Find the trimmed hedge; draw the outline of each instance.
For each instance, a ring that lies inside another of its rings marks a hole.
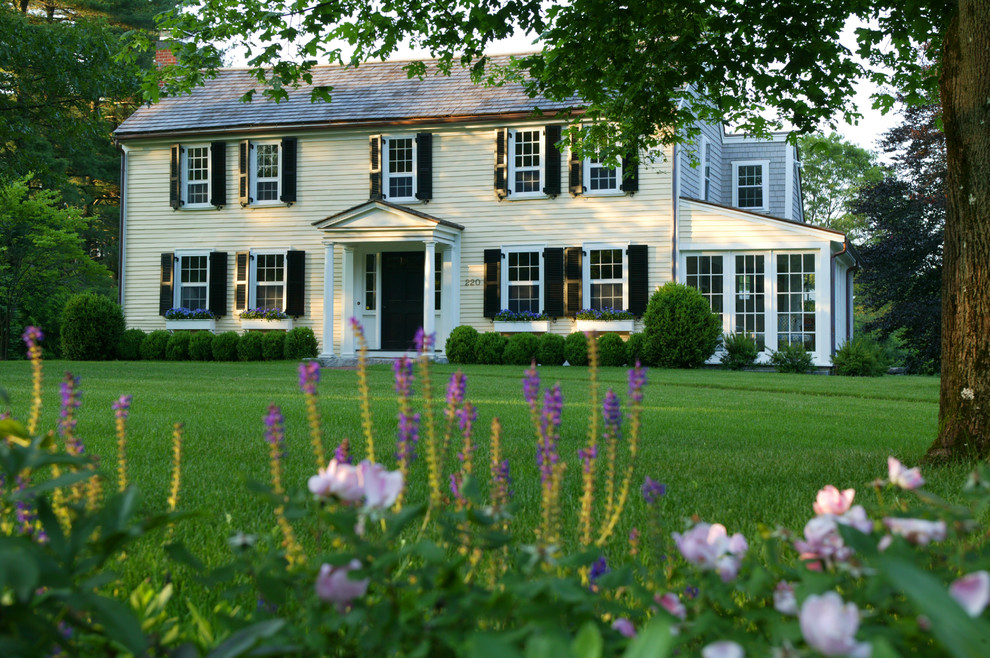
[[[598,339],[597,345],[599,356],[599,362],[601,366],[608,366],[612,367],[625,365],[627,362],[627,351],[626,344],[618,334],[614,333],[604,333]]]
[[[508,340],[500,334],[495,332],[486,332],[479,335],[475,345],[475,359],[476,363],[488,365],[498,365],[503,363],[503,356]]]
[[[171,333],[163,329],[153,331],[147,335],[141,345],[140,352],[142,360],[165,360],[167,346]]]
[[[575,332],[565,337],[565,358],[568,364],[572,366],[588,366],[588,348],[586,335],[582,332]]]
[[[643,333],[632,333],[626,343],[627,356],[628,364],[632,366],[639,362],[643,362],[643,349],[645,337]]]
[[[263,358],[268,361],[281,360],[285,359],[286,332],[282,331],[271,331],[264,334],[262,353]]]
[[[142,330],[137,328],[125,330],[122,334],[118,351],[118,359],[132,361],[141,359],[141,345],[148,334]]]
[[[565,338],[557,334],[548,333],[544,333],[539,339],[537,354],[538,363],[550,366],[559,366],[563,364],[565,360]]]
[[[445,353],[449,363],[456,364],[470,364],[476,362],[475,349],[479,334],[477,330],[470,326],[466,325],[462,325],[455,328],[448,337],[445,346]]]
[[[189,352],[190,332],[186,331],[177,331],[170,336],[166,345],[166,360],[173,361],[189,360]]]
[[[308,327],[296,327],[285,334],[284,354],[284,358],[297,361],[308,358],[313,358],[317,357],[319,353],[317,340],[312,329]]]
[[[529,365],[536,359],[539,345],[539,340],[534,334],[526,332],[520,332],[512,335],[508,340],[503,355],[503,363],[510,365]]]
[[[189,358],[193,360],[202,361],[209,361],[213,360],[213,346],[214,334],[209,331],[197,331],[190,336],[189,349]]]
[[[236,331],[228,331],[215,336],[212,344],[213,356],[216,361],[236,361],[238,358],[238,344],[241,338]]]
[[[64,308],[61,321],[61,348],[63,357],[72,360],[110,360],[116,358],[125,326],[123,313],[119,304],[102,295],[91,293],[76,295],[70,298]]]
[[[262,359],[263,351],[264,333],[249,331],[243,334],[238,342],[237,349],[237,356],[240,361],[258,361]]]
[[[679,368],[697,368],[714,354],[722,333],[719,318],[712,312],[708,301],[698,290],[683,284],[669,282],[652,294],[643,318],[644,332],[643,358],[648,365]]]

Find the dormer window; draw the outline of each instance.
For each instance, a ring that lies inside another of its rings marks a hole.
[[[732,163],[733,177],[733,205],[742,209],[761,211],[767,211],[769,207],[769,188],[768,181],[769,161],[738,161]]]

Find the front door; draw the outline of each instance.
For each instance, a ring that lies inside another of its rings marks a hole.
[[[423,323],[424,313],[424,282],[425,252],[383,252],[381,258],[382,286],[381,349],[404,351],[412,349],[416,333]]]

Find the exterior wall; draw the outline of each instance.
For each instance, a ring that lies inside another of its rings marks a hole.
[[[793,169],[787,166],[787,150],[794,148],[781,141],[762,141],[734,136],[729,136],[723,145],[722,156],[722,180],[726,182],[721,189],[721,204],[733,207],[733,188],[735,184],[733,173],[732,163],[740,161],[769,161],[768,209],[764,213],[784,218],[794,218],[791,213],[793,208],[793,196],[787,196],[787,181],[789,168],[793,176]]]
[[[700,133],[691,144],[685,146],[682,152],[679,168],[681,179],[681,196],[691,198],[703,200],[702,142],[706,141],[711,147],[711,185],[709,201],[716,202],[722,202],[724,191],[728,188],[724,178],[723,165],[723,129],[721,125],[703,123],[699,122],[697,126]],[[692,166],[692,158],[697,162]],[[731,190],[729,190],[729,197],[731,202]]]

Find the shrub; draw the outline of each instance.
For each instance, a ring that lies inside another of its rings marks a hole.
[[[811,354],[805,350],[803,343],[799,342],[792,342],[784,344],[779,350],[771,352],[770,361],[771,365],[775,367],[778,372],[785,373],[796,373],[800,374],[809,372],[813,366],[813,362]]]
[[[520,332],[512,335],[508,340],[503,355],[503,363],[510,365],[529,365],[536,359],[539,345],[539,340],[534,334],[527,332]]]
[[[867,336],[857,336],[843,344],[832,358],[836,374],[847,376],[863,376],[874,377],[881,376],[886,373],[888,366],[885,356],[883,346]]]
[[[284,358],[297,361],[308,358],[316,358],[319,352],[317,340],[312,329],[308,327],[296,327],[291,330],[285,335]]]
[[[559,366],[563,364],[565,360],[565,338],[557,334],[545,333],[538,339],[537,362],[544,365]]]
[[[626,344],[618,334],[612,333],[604,333],[598,339],[599,363],[603,366],[622,366],[626,364],[627,360],[627,351]]]
[[[759,348],[753,336],[741,333],[728,333],[724,335],[723,344],[725,351],[721,361],[721,366],[726,369],[739,370],[752,366],[759,354]]]
[[[120,343],[118,350],[118,357],[122,360],[127,360],[132,361],[141,359],[141,345],[147,335],[145,332],[139,329],[129,329],[122,332]]]
[[[238,345],[241,337],[234,331],[228,331],[215,336],[212,346],[213,356],[216,361],[235,361],[238,357]]]
[[[76,295],[69,299],[63,311],[61,326],[61,345],[63,357],[72,360],[108,360],[116,358],[125,325],[122,309],[119,304],[104,296],[93,293]]]
[[[455,328],[448,337],[445,346],[445,351],[448,361],[453,364],[470,364],[475,362],[475,348],[479,333],[472,327],[467,325],[463,325]]]
[[[565,358],[568,364],[572,366],[584,366],[588,365],[588,353],[587,338],[583,332],[576,332],[569,335],[565,338]]]
[[[264,334],[260,332],[247,331],[239,340],[237,346],[237,355],[239,360],[244,361],[258,361],[262,359],[263,351]]]
[[[141,345],[140,352],[142,360],[164,360],[166,357],[166,351],[168,342],[171,335],[167,330],[155,330],[147,335]]]
[[[187,360],[189,357],[190,332],[184,331],[177,331],[170,336],[166,345],[166,359],[170,361],[178,361]]]
[[[644,318],[644,335],[643,356],[646,364],[666,367],[687,368],[699,367],[715,353],[721,333],[721,325],[717,316],[712,313],[709,303],[698,290],[685,285],[669,282],[652,294]]]
[[[207,331],[198,331],[191,334],[189,345],[189,358],[193,360],[202,361],[208,361],[213,360],[213,347],[214,333]]]
[[[643,357],[644,333],[632,333],[626,343],[627,357],[629,365],[635,365],[639,361],[643,361]]]
[[[507,342],[506,338],[500,334],[495,332],[486,332],[479,335],[475,344],[475,363],[490,365],[503,363],[503,356]]]
[[[285,357],[286,332],[282,331],[272,331],[264,334],[262,353],[264,360],[283,360]]]

